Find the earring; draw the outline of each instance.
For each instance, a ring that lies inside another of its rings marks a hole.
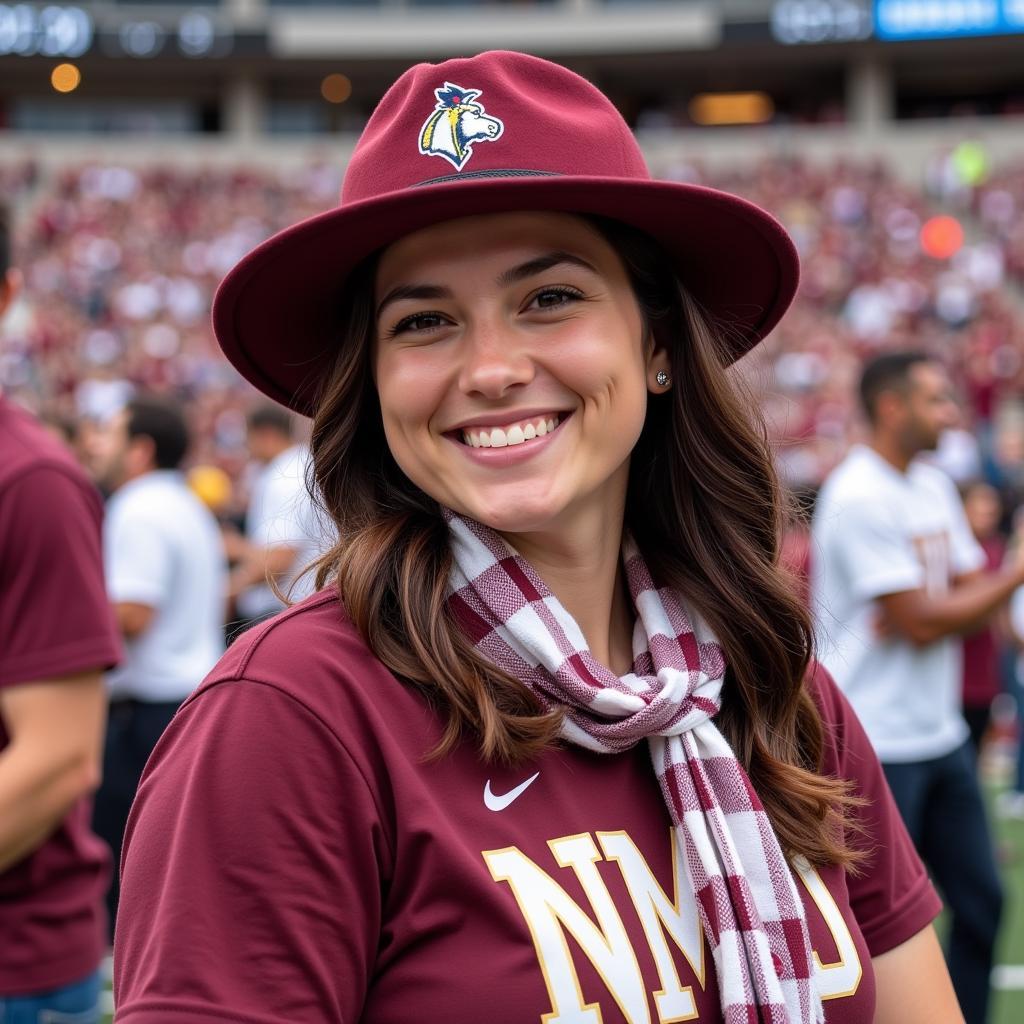
[[[659,370],[656,374],[655,381],[661,387],[667,387],[670,382],[670,375],[664,370]]]

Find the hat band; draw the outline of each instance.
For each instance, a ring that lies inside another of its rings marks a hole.
[[[527,177],[540,176],[563,176],[560,172],[516,168],[514,169],[504,169],[482,170],[444,176],[430,179],[409,186],[413,188],[470,179]]]

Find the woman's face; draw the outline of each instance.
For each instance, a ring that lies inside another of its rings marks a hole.
[[[624,505],[629,457],[644,424],[648,390],[656,390],[655,373],[668,367],[666,356],[645,340],[642,318],[625,269],[609,243],[584,219],[560,213],[512,213],[452,221],[411,234],[388,248],[380,259],[375,288],[376,338],[373,366],[388,446],[403,472],[427,494],[458,512],[503,532],[518,533],[573,526],[587,509],[621,512]]]

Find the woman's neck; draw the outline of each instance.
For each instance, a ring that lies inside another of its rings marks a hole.
[[[630,671],[632,664],[632,636],[635,614],[629,594],[621,558],[622,518],[599,513],[585,523],[576,522],[571,530],[506,535],[506,539],[533,568],[579,626],[595,659],[620,675]]]

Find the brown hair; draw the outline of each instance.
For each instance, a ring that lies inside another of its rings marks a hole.
[[[856,863],[859,855],[846,844],[842,812],[856,802],[845,782],[820,776],[824,733],[818,710],[804,687],[813,645],[809,617],[778,565],[781,499],[763,424],[749,413],[755,406],[728,376],[724,332],[715,330],[674,276],[662,250],[644,234],[615,222],[588,218],[620,255],[631,279],[647,328],[670,355],[672,391],[652,399],[631,463],[626,520],[658,584],[675,587],[716,633],[728,663],[718,724],[750,776],[788,856],[803,855],[813,864]],[[447,725],[436,755],[444,755],[466,734],[474,737],[485,759],[513,762],[531,758],[557,740],[561,715],[544,711],[526,687],[488,662],[463,635],[445,607],[450,566],[448,532],[436,502],[405,477],[388,451],[370,369],[375,329],[372,304],[376,259],[369,259],[346,285],[340,321],[347,326],[333,373],[322,384],[312,434],[313,469],[320,500],[342,539],[317,564],[318,586],[336,578],[345,609],[373,652],[396,676],[417,687],[444,713]]]

